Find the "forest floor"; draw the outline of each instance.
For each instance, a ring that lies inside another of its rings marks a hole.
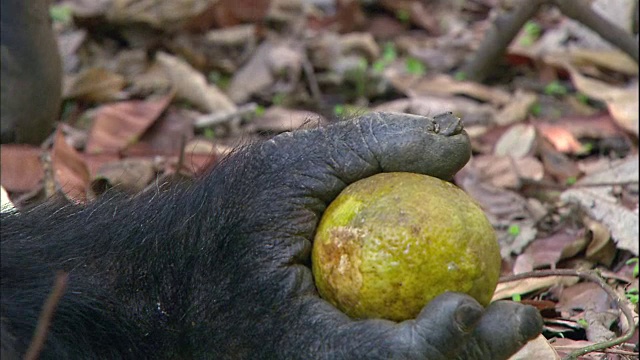
[[[637,1],[591,1],[591,8],[574,1],[526,1],[474,0],[458,1],[254,0],[186,0],[84,1],[56,1],[51,10],[63,63],[64,102],[56,132],[40,147],[2,145],[2,183],[19,209],[56,194],[78,204],[92,200],[111,187],[133,195],[157,184],[184,180],[202,172],[236,145],[308,126],[314,126],[374,111],[392,111],[432,116],[448,111],[461,118],[473,144],[473,158],[453,180],[481,205],[497,232],[502,251],[504,282],[500,283],[493,299],[512,299],[537,306],[546,321],[543,335],[513,359],[560,359],[578,350],[581,359],[638,359],[638,272],[639,210],[638,179],[638,46]]]

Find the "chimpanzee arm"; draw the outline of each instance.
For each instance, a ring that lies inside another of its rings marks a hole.
[[[421,173],[448,179],[468,161],[471,146],[457,119],[446,115],[435,119],[406,115],[377,113],[326,127],[284,134],[232,154],[196,185],[126,202],[112,200],[81,208],[65,208],[53,213],[47,208],[2,217],[2,328],[13,335],[18,353],[26,347],[53,270],[61,268],[70,271],[69,288],[59,305],[44,356],[89,357],[139,357],[331,359],[425,359],[504,359],[541,331],[541,319],[533,308],[507,302],[493,303],[486,311],[467,295],[448,293],[433,300],[416,319],[399,323],[381,320],[352,320],[317,296],[309,266],[312,237],[319,218],[330,201],[348,184],[382,171],[405,171]]]

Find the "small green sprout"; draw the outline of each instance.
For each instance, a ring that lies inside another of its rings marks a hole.
[[[512,301],[517,302],[521,302],[521,294],[520,294],[517,293],[512,295]]]
[[[586,95],[582,93],[579,92],[575,94],[576,99],[581,103],[584,104],[588,104],[589,100],[589,97]]]
[[[203,134],[205,138],[210,139],[214,139],[215,137],[215,131],[211,128],[205,128]]]
[[[411,74],[421,76],[425,74],[426,72],[426,68],[424,64],[419,60],[415,58],[411,57],[408,57],[405,61],[405,67],[407,72]]]
[[[461,71],[457,71],[454,75],[454,79],[458,81],[463,81],[467,79],[467,74],[465,72]]]
[[[73,9],[68,5],[54,5],[49,8],[49,14],[51,19],[55,22],[65,24],[69,24],[72,22],[73,14]]]
[[[542,112],[542,107],[540,103],[536,102],[530,107],[529,111],[532,115],[537,117],[538,115],[539,117]]]
[[[544,93],[548,95],[557,96],[559,96],[566,95],[568,92],[567,88],[558,81],[556,80],[546,85],[544,89]]]
[[[273,96],[272,101],[273,105],[278,105],[276,106],[282,105],[286,97],[286,94],[284,93],[277,93]]]
[[[627,260],[625,264],[629,265],[634,264],[633,275],[634,278],[639,276],[640,269],[639,268],[640,261],[639,258],[635,257],[628,260]]]
[[[630,302],[635,305],[636,304],[638,304],[640,296],[639,291],[637,288],[629,288],[625,293],[625,295]]]
[[[396,13],[396,17],[400,22],[404,24],[408,24],[410,20],[410,13],[408,10],[404,9],[399,9]]]
[[[540,25],[533,21],[529,21],[524,25],[523,30],[525,35],[521,39],[520,44],[523,46],[531,46],[540,36],[542,32]]]
[[[507,231],[510,235],[515,236],[519,235],[521,231],[519,225],[513,224],[509,226]]]

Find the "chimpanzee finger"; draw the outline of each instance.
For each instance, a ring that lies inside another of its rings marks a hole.
[[[507,359],[529,341],[539,335],[542,330],[543,324],[542,318],[539,313],[534,307],[510,301],[498,301],[490,305],[486,310],[484,315],[458,358],[462,359],[477,358],[481,353],[485,358],[498,359]]]

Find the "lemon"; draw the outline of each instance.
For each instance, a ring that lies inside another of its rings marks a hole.
[[[317,289],[322,297],[353,318],[381,318],[398,321],[414,318],[429,301],[447,291],[467,293],[485,306],[489,304],[499,277],[501,262],[499,247],[494,229],[479,206],[464,192],[451,183],[429,176],[410,173],[381,173],[359,181],[345,188],[326,210],[316,231],[312,252],[312,269]]]

